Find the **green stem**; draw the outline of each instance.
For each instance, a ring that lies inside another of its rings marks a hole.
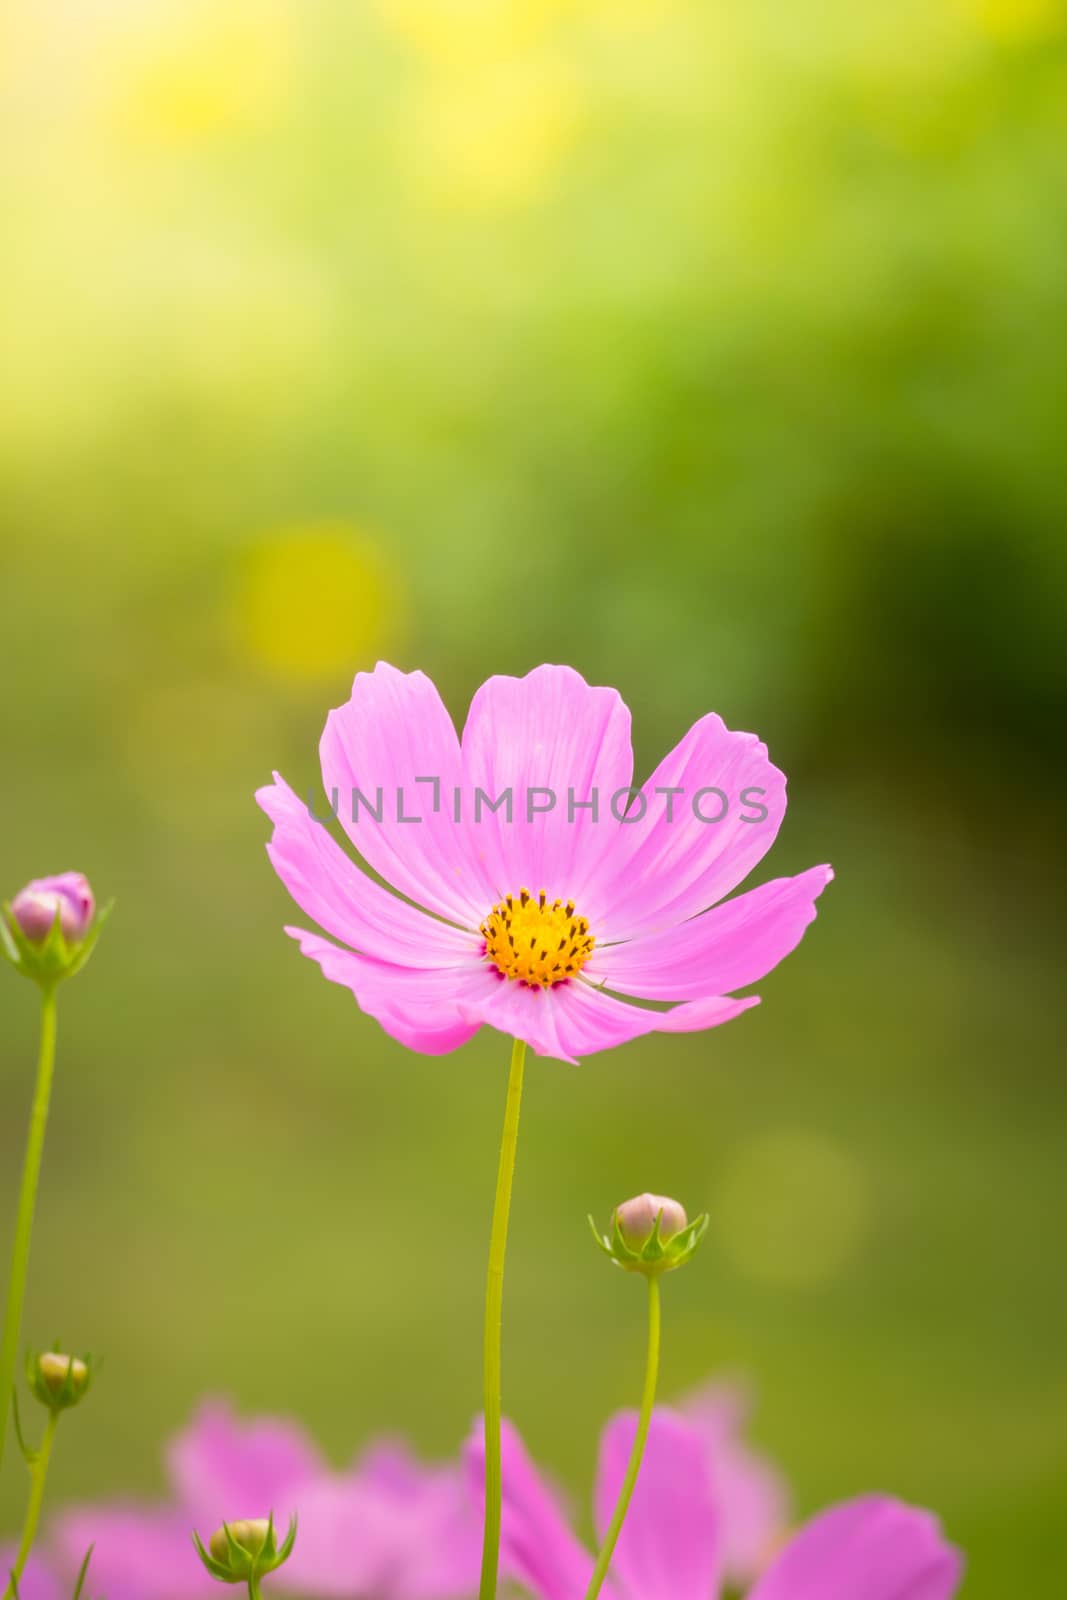
[[[258,1577],[255,1572],[251,1572],[248,1577],[248,1586],[249,1600],[263,1600]]]
[[[5,1600],[11,1600],[16,1591],[17,1581],[21,1578],[37,1532],[52,1449],[60,1415],[59,1411],[50,1411],[40,1448],[34,1455],[30,1466],[31,1486],[18,1553],[5,1592]]]
[[[479,1600],[495,1600],[499,1560],[502,1488],[501,1443],[501,1335],[504,1272],[509,1216],[517,1147],[526,1045],[516,1038],[513,1043],[491,1234],[486,1295],[484,1346],[485,1510],[483,1549]]]
[[[629,1461],[613,1514],[584,1599],[596,1600],[606,1576],[629,1506],[638,1475],[646,1443],[655,1399],[659,1364],[661,1316],[659,1278],[652,1274],[648,1277],[649,1295],[648,1344],[644,1385],[637,1429]]]
[[[36,1086],[27,1141],[16,1221],[11,1268],[0,1349],[0,1461],[2,1465],[20,1335],[36,1199],[49,1107],[55,1055],[56,1027],[56,996],[54,986],[45,986],[42,990],[41,1032]]]

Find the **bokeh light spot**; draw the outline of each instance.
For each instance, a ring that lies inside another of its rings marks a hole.
[[[135,138],[180,142],[233,131],[257,130],[273,123],[288,94],[295,52],[295,20],[288,0],[174,0],[145,9],[127,26],[117,66],[113,105],[118,125]]]
[[[980,29],[992,37],[1006,40],[1021,39],[1042,34],[1063,23],[1065,18],[1060,0],[964,0],[966,10]]]
[[[564,63],[551,59],[491,66],[471,75],[444,77],[427,89],[421,99],[417,130],[416,159],[425,182],[438,200],[464,208],[521,202],[544,191],[574,143],[580,127],[583,107],[578,85]]]
[[[366,663],[397,640],[403,632],[405,610],[401,578],[376,540],[347,524],[329,522],[282,530],[253,545],[247,553],[236,591],[234,610],[235,632],[245,655],[257,667],[279,678],[308,682],[323,680]]]
[[[824,1283],[838,1274],[858,1249],[867,1230],[870,1206],[867,1180],[861,1167],[846,1151],[822,1137],[802,1129],[780,1129],[752,1139],[734,1154],[721,1176],[710,1216],[723,1250],[746,1276],[765,1283],[803,1287]]]
[[[572,4],[572,0],[515,0],[502,4],[500,0],[377,0],[377,9],[388,26],[405,42],[428,60],[450,64],[465,64],[526,48],[536,41]]]

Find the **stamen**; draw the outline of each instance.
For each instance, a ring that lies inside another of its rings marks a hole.
[[[480,928],[485,941],[485,956],[503,977],[536,988],[549,988],[579,973],[592,955],[595,943],[585,919],[577,915],[573,901],[549,900],[543,888],[535,899],[524,886],[516,896],[509,894],[493,907]]]

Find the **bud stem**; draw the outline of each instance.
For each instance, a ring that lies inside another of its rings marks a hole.
[[[17,1594],[17,1587],[36,1537],[52,1449],[60,1413],[51,1411],[47,1420],[40,1448],[33,1457],[31,1468],[31,1486],[19,1548],[4,1594],[4,1600],[12,1600]]]
[[[513,1044],[491,1234],[486,1295],[484,1345],[485,1506],[483,1548],[479,1600],[495,1600],[498,1578],[502,1490],[501,1425],[501,1343],[503,1288],[508,1226],[517,1147],[526,1045],[517,1038]]]
[[[2,1464],[20,1335],[37,1191],[49,1109],[55,1054],[56,1032],[56,993],[54,985],[42,985],[41,1032],[36,1086],[27,1141],[16,1221],[11,1268],[0,1348],[0,1460]]]
[[[647,1278],[649,1295],[648,1341],[645,1378],[637,1428],[627,1468],[611,1520],[585,1595],[585,1600],[596,1600],[605,1579],[629,1506],[638,1475],[646,1443],[655,1399],[659,1367],[661,1312],[659,1276],[651,1275]]]

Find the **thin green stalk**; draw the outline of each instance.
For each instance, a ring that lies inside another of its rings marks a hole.
[[[59,1411],[50,1411],[40,1448],[33,1457],[30,1465],[31,1486],[18,1553],[5,1590],[5,1600],[13,1600],[36,1536],[44,1494],[51,1454],[60,1415]]]
[[[646,1443],[655,1399],[659,1365],[661,1317],[659,1279],[655,1274],[648,1276],[649,1298],[648,1344],[644,1385],[637,1429],[627,1468],[612,1517],[586,1592],[585,1600],[596,1600],[606,1576],[629,1506],[638,1475]]]
[[[43,986],[42,994],[41,1031],[36,1085],[24,1161],[0,1351],[0,1465],[3,1458],[21,1328],[35,1207],[50,1100],[55,1054],[56,1030],[56,992],[53,986]]]
[[[509,1217],[517,1147],[526,1045],[516,1038],[513,1043],[491,1234],[486,1296],[484,1347],[485,1507],[483,1549],[479,1600],[495,1600],[498,1576],[502,1490],[501,1439],[501,1338],[504,1271]]]

